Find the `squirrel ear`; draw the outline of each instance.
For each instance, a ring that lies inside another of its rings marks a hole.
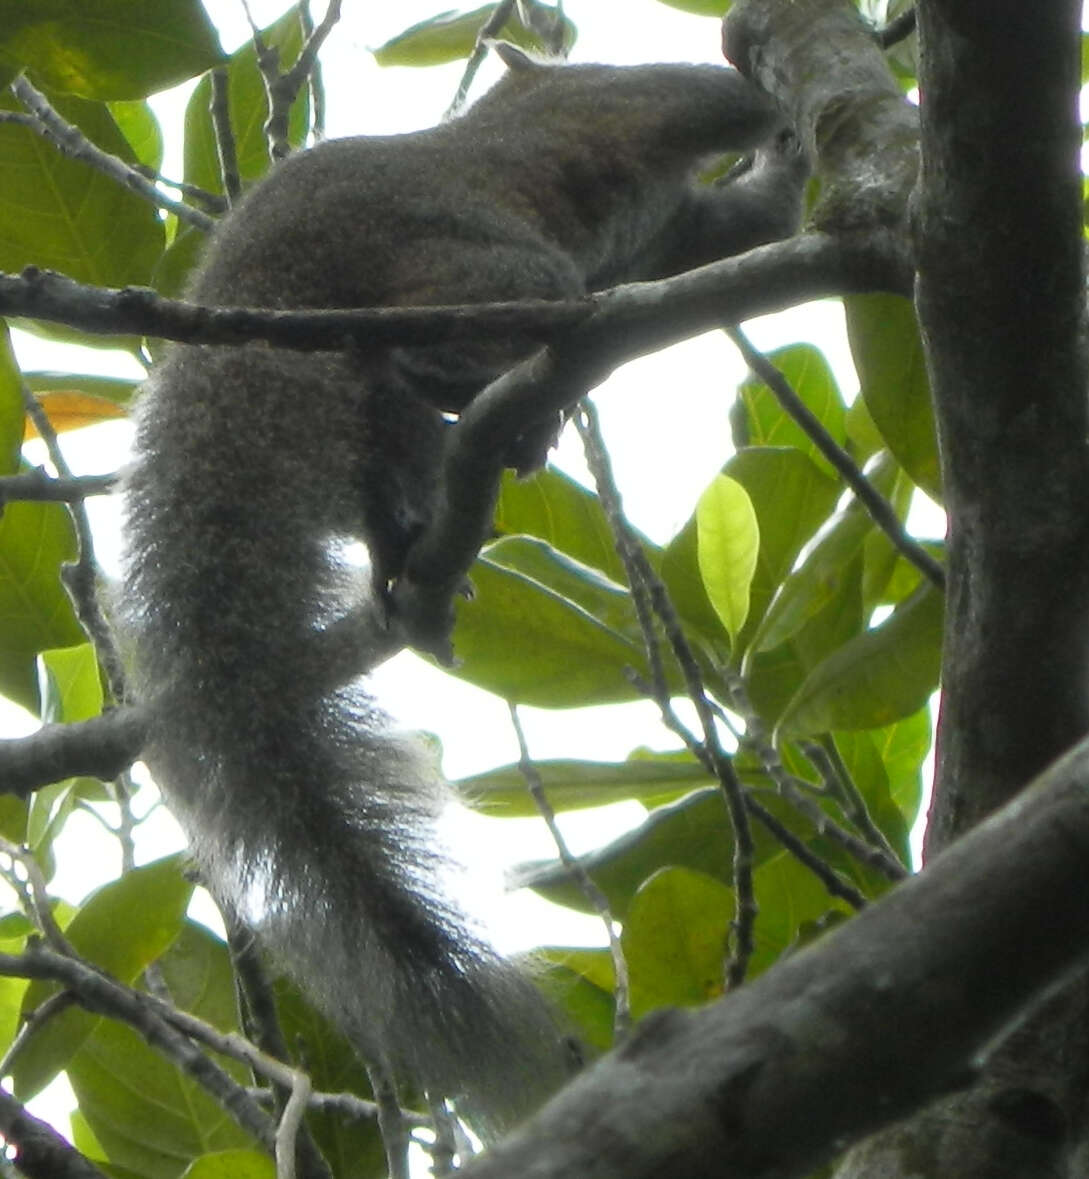
[[[489,44],[508,68],[513,71],[530,71],[544,68],[540,62],[535,60],[517,46],[510,42],[502,40],[490,40]]]

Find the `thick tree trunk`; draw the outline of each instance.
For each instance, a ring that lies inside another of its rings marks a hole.
[[[1089,582],[1086,495],[1089,482],[1078,117],[1080,4],[1075,0],[1045,6],[920,0],[922,167],[914,205],[917,299],[938,423],[949,528],[947,613],[936,781],[926,843],[928,857],[1001,805],[1089,729]],[[1089,1083],[1089,980],[1082,976],[993,1053],[972,1090],[878,1136],[852,1152],[837,1179],[883,1176],[1039,1177],[1084,1175],[1084,1110]]]
[[[911,207],[918,308],[935,402],[949,519],[948,586],[938,767],[927,842],[928,857],[1004,803],[1089,729],[1089,479],[1079,122],[1080,2],[1071,0],[1044,6],[958,0],[920,0],[921,171]],[[742,0],[726,19],[726,52],[785,103],[818,164],[823,192],[814,216],[822,229],[859,234],[905,230],[920,126],[846,0]],[[838,1179],[910,1176],[1072,1176],[1089,1080],[1089,981],[1053,999],[994,1054],[972,1090],[864,1143],[843,1162]]]

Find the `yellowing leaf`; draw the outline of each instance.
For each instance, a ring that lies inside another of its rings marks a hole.
[[[733,641],[738,635],[748,614],[750,588],[755,570],[759,545],[759,526],[749,495],[741,484],[728,476],[719,474],[701,496],[697,506],[697,555],[700,572],[711,605]]]
[[[39,395],[39,400],[55,430],[60,433],[108,421],[123,419],[125,415],[124,409],[108,399],[75,392],[55,392]],[[30,439],[38,437],[38,433],[28,418],[25,438]]]

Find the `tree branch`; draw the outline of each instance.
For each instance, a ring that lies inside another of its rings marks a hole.
[[[704,1008],[660,1012],[643,1022],[631,1041],[576,1080],[519,1132],[464,1169],[465,1179],[578,1175],[622,1179],[682,1175],[687,1179],[782,1179],[809,1174],[853,1139],[918,1108],[933,1097],[969,1082],[978,1056],[1014,1025],[1026,1007],[1082,962],[1089,947],[1089,909],[1082,900],[1089,885],[1089,740],[1051,769],[1021,800],[966,836],[929,866],[842,927],[717,1003]]]
[[[404,573],[392,592],[396,618],[413,645],[448,661],[452,603],[490,530],[503,460],[515,439],[536,423],[551,421],[622,363],[726,322],[735,322],[835,292],[910,288],[910,265],[891,234],[845,235],[808,234],[762,247],[659,282],[628,284],[588,297],[591,314],[547,347],[495,380],[473,400],[447,434],[439,502],[430,524],[408,554]]]
[[[24,799],[40,787],[72,777],[87,775],[110,781],[128,768],[139,755],[146,737],[147,716],[137,707],[120,707],[84,722],[47,725],[28,737],[0,741],[0,794],[12,794]]]
[[[31,1179],[105,1179],[104,1174],[46,1123],[34,1117],[9,1093],[0,1088],[0,1134],[8,1145],[16,1148],[14,1162],[21,1173]]]

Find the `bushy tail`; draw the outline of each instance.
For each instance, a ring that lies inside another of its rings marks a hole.
[[[178,348],[153,377],[140,415],[137,461],[128,480],[127,610],[135,639],[139,682],[152,716],[148,763],[184,826],[205,878],[219,901],[256,929],[270,952],[369,1058],[436,1095],[454,1097],[486,1133],[511,1122],[561,1078],[560,1040],[533,985],[475,932],[443,884],[453,870],[435,831],[448,790],[410,745],[388,732],[385,718],[356,686],[336,687],[321,645],[350,600],[352,580],[337,559],[337,544],[358,533],[359,379],[338,358],[289,355],[258,347],[221,350]]]

